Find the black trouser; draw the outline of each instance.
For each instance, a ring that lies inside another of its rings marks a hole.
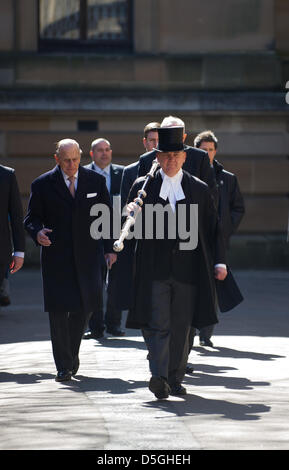
[[[153,281],[152,292],[152,307],[151,318],[148,328],[143,329],[143,335],[149,352],[148,356],[151,374],[157,376],[161,376],[167,379],[170,385],[180,384],[183,379],[187,362],[189,350],[189,337],[195,305],[196,287],[191,284],[185,284],[171,279],[164,281]]]
[[[105,327],[110,330],[111,329],[119,329],[121,325],[122,310],[116,307],[116,297],[117,275],[116,267],[117,266],[113,265],[109,272],[109,276],[107,294],[106,310],[105,317],[103,312],[104,308],[103,295],[102,289],[98,296],[98,308],[93,313],[89,321],[89,328],[91,332],[98,333],[103,333]]]
[[[199,335],[200,341],[205,340],[209,340],[211,337],[213,333],[215,325],[209,325],[209,326],[201,328],[199,331]],[[194,338],[196,334],[196,328],[192,328],[191,330],[190,337],[190,342],[192,348],[194,343]]]
[[[0,285],[1,285],[5,277],[7,269],[7,264],[0,264]]]
[[[119,329],[121,325],[121,321],[122,311],[116,307],[117,301],[116,303],[117,281],[118,279],[116,265],[113,265],[109,273],[109,280],[107,292],[107,298],[105,318],[104,321],[107,329]]]
[[[71,371],[79,365],[79,360],[78,356],[81,340],[90,314],[79,311],[74,312],[49,312],[49,316],[51,337],[53,354],[57,371],[65,370],[69,370]]]

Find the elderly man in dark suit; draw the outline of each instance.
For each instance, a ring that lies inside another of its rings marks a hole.
[[[0,222],[1,226],[0,235],[0,285],[2,284],[8,267],[10,264],[10,271],[12,274],[17,272],[23,266],[25,245],[25,232],[23,226],[23,213],[20,195],[14,169],[0,165]]]
[[[76,374],[79,366],[79,350],[82,336],[90,314],[96,307],[98,294],[101,287],[101,255],[100,242],[91,232],[92,217],[91,210],[95,204],[101,204],[111,210],[111,203],[104,177],[80,166],[81,150],[78,143],[71,139],[64,139],[57,143],[55,158],[57,165],[54,169],[38,177],[32,184],[28,210],[25,220],[25,227],[37,245],[41,245],[41,258],[45,311],[49,312],[50,327],[53,352],[57,372],[56,381],[66,381]],[[112,251],[112,240],[107,236],[103,242],[105,256],[110,267],[116,260],[116,256]]]
[[[136,264],[133,291],[133,300],[127,321],[127,328],[141,328],[149,353],[148,357],[151,374],[149,389],[159,399],[166,398],[170,395],[184,395],[187,391],[182,385],[189,349],[189,334],[192,325],[198,327],[216,323],[214,277],[223,282],[227,274],[224,244],[214,203],[208,188],[207,184],[194,177],[182,169],[187,156],[183,142],[183,127],[158,128],[159,138],[157,157],[161,167],[146,189],[147,194],[140,214],[144,236],[137,240],[135,260]],[[136,179],[129,196],[128,212],[138,210],[138,206],[133,202],[142,186],[145,177]],[[148,211],[153,207],[160,210],[162,206],[168,217],[153,217],[148,223]],[[187,239],[193,228],[196,233],[192,245]],[[187,228],[187,232],[184,238],[176,227]],[[198,211],[191,217],[192,205],[198,205]],[[156,227],[160,221],[164,222],[162,227]],[[175,225],[174,237],[172,230],[173,221]]]
[[[116,269],[116,265],[109,270],[107,290],[107,298],[105,316],[103,313],[103,296],[99,297],[98,307],[93,313],[89,321],[89,330],[84,335],[84,339],[95,339],[102,338],[105,328],[108,334],[114,336],[124,336],[125,332],[121,328],[121,322],[122,310],[116,306],[116,298],[115,293],[116,283],[118,282]],[[110,142],[107,139],[99,138],[92,141],[90,153],[92,162],[84,167],[103,175],[106,179],[106,183],[111,199],[113,204],[113,197],[120,196],[120,190],[121,182],[124,166],[112,163],[112,150]],[[104,277],[105,276],[106,266],[103,266]]]
[[[222,226],[222,230],[226,248],[228,251],[230,243],[230,238],[237,230],[245,213],[245,208],[243,196],[242,196],[236,175],[233,174],[225,170],[222,164],[217,161],[215,157],[217,152],[218,140],[212,131],[206,130],[197,135],[194,141],[194,146],[207,152],[209,157],[211,166],[214,170],[218,189],[218,212]],[[214,329],[214,325],[209,326],[201,329],[199,337],[200,341],[200,345],[214,347],[211,339]],[[192,334],[192,344],[195,333],[193,329]]]

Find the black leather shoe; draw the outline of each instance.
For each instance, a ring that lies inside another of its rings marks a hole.
[[[193,366],[188,364],[187,364],[185,372],[187,374],[193,374],[194,370]]]
[[[200,339],[200,345],[203,346],[208,346],[213,347],[213,344],[211,340],[209,339]]]
[[[172,386],[171,387],[170,395],[178,396],[185,395],[186,395],[187,392],[185,387],[184,387],[180,384],[174,384],[176,385]]]
[[[83,339],[99,339],[104,337],[103,332],[95,332],[87,331],[89,332],[85,332],[83,336]]]
[[[115,336],[125,336],[125,331],[122,330],[118,328],[110,328],[105,331],[110,335]]]
[[[68,381],[72,379],[71,378],[72,372],[68,370],[64,370],[62,371],[58,371],[57,375],[55,379],[55,381],[60,382],[64,381]]]
[[[152,376],[149,383],[149,389],[153,394],[154,392],[155,397],[159,399],[163,399],[168,398],[170,392],[170,388],[169,385],[165,379],[161,377],[156,376]]]

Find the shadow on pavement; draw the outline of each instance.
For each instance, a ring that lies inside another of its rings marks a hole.
[[[269,361],[277,359],[287,357],[274,354],[266,354],[257,352],[247,351],[242,351],[230,348],[222,347],[216,347],[208,349],[201,347],[193,347],[192,352],[191,350],[190,358],[192,358],[193,353],[196,352],[203,357],[212,357],[212,356],[228,358],[247,359]]]
[[[80,374],[76,376],[73,380],[63,383],[66,387],[72,390],[79,393],[88,392],[107,392],[113,395],[132,393],[134,393],[137,388],[142,388],[147,387],[147,381],[127,381],[122,379],[116,378],[87,377]]]
[[[181,417],[196,415],[220,415],[224,418],[234,420],[258,420],[261,418],[260,413],[269,413],[271,407],[256,403],[244,405],[223,400],[208,399],[196,395],[188,394],[181,400],[176,401],[171,398],[168,400],[158,400],[144,403],[144,406],[150,408],[156,408],[166,412],[174,414]]]
[[[16,373],[16,374],[5,372],[0,372],[0,383],[8,383],[29,384],[33,384],[38,383],[44,380],[50,380],[55,378],[55,374],[45,374],[41,373],[37,374],[31,373],[24,374],[26,373]]]

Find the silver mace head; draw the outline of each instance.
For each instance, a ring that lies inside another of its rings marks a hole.
[[[113,247],[113,248],[115,252],[119,252],[123,250],[124,246],[124,243],[122,241],[118,240],[114,242]]]

